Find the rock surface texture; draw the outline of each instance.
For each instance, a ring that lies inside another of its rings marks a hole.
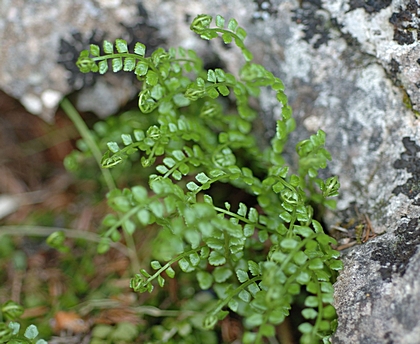
[[[53,1],[41,0],[23,5],[23,1],[3,2],[0,7],[0,33],[2,42],[0,60],[0,87],[23,102],[34,112],[50,118],[60,96],[85,85],[92,85],[79,98],[80,104],[107,89],[104,100],[110,100],[111,78],[94,82],[77,74],[67,62],[72,60],[74,51],[91,41],[128,35],[150,46],[164,41],[169,46],[181,46],[202,50],[206,45],[189,32],[189,19],[200,13],[221,14],[227,18],[234,17],[249,32],[248,42],[257,62],[263,64],[284,81],[299,128],[292,136],[294,143],[321,128],[327,133],[327,147],[334,157],[326,173],[340,176],[341,192],[337,211],[327,214],[326,224],[349,228],[360,223],[378,236],[342,251],[345,267],[336,284],[335,302],[340,322],[332,343],[420,343],[420,253],[417,249],[420,244],[420,123],[416,116],[420,110],[420,7],[416,0],[304,0],[300,1],[268,0],[195,1],[191,0],[148,0],[139,5],[133,1]],[[213,53],[204,56],[207,63],[221,63],[233,73],[242,59],[236,48],[227,48],[221,41],[209,43]],[[261,107],[268,134],[273,132],[273,117],[280,112],[276,103],[268,93],[262,96]],[[102,115],[111,114],[116,106],[98,102],[97,111]],[[127,89],[120,99],[128,99],[132,94],[129,81],[122,81]]]
[[[96,112],[100,116],[107,116],[115,112],[137,93],[132,86],[132,78],[125,76],[96,76],[80,74],[74,64],[81,50],[88,48],[90,43],[98,43],[105,39],[112,40],[121,37],[131,43],[139,40],[145,42],[151,49],[160,44],[156,33],[157,29],[147,24],[147,14],[141,4],[135,0],[77,0],[73,1],[59,0],[55,1],[47,0],[34,1],[14,0],[7,0],[0,3],[0,82],[0,89],[20,100],[27,110],[40,116],[48,121],[52,120],[58,104],[63,96],[84,87],[84,92],[79,95],[78,106],[80,110]],[[118,87],[112,86],[116,84],[116,79]]]

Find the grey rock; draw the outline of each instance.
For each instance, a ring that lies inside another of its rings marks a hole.
[[[29,111],[48,121],[52,120],[58,104],[62,97],[84,86],[92,86],[94,83],[91,76],[84,76],[80,74],[74,64],[80,51],[88,48],[89,44],[98,42],[105,38],[111,40],[121,37],[131,41],[134,37],[146,40],[144,36],[149,35],[147,40],[155,46],[158,42],[153,43],[154,35],[153,27],[148,30],[145,16],[137,0],[81,0],[71,1],[59,0],[55,1],[47,0],[32,1],[14,0],[5,0],[0,3],[0,82],[0,88],[12,96],[20,100]],[[101,106],[92,99],[93,108],[83,107],[88,110],[97,110],[98,115],[109,115],[135,94],[135,90],[124,87],[126,94],[121,91],[117,94],[108,91],[106,98],[110,102]],[[98,88],[109,90],[107,78],[97,78],[97,84],[103,84]],[[94,89],[87,91],[94,94]]]
[[[420,48],[417,43],[420,26],[419,6],[416,0],[375,1],[369,2],[340,0],[342,1],[323,1],[323,5],[342,28],[341,31],[356,39],[360,46],[360,50],[376,57],[377,62],[381,64],[394,81],[399,81],[410,97],[413,109],[419,112],[420,106],[420,94],[419,90],[420,72],[419,56]]]
[[[284,1],[265,1],[265,7],[271,11],[262,11],[259,1],[226,4],[218,0],[207,6],[202,2],[176,1],[179,6],[171,6],[167,2],[157,0],[148,3],[152,21],[159,27],[166,24],[161,22],[171,11],[170,27],[175,27],[174,31],[162,32],[169,44],[195,45],[182,19],[196,12],[213,14],[215,8],[226,17],[234,16],[249,32],[248,43],[258,61],[282,78],[285,83],[298,125],[298,130],[292,136],[292,141],[296,142],[321,128],[327,133],[327,147],[334,158],[326,173],[340,175],[341,193],[336,211],[328,213],[325,220],[331,226],[355,219],[360,221],[363,214],[368,215],[374,232],[379,235],[365,243],[343,251],[344,269],[335,286],[335,303],[339,318],[338,329],[332,343],[420,343],[420,294],[418,272],[420,268],[418,219],[420,214],[419,201],[420,162],[416,154],[420,150],[418,121],[413,110],[417,110],[419,91],[416,85],[420,66],[414,57],[419,47],[417,40],[404,39],[407,26],[418,24],[413,2],[385,1],[368,2],[358,1],[303,1],[301,6],[294,2]],[[272,118],[279,115],[280,109],[270,93],[262,94],[261,104],[268,133],[274,131]],[[232,72],[240,64],[241,58],[235,49],[225,50],[222,45],[211,42],[214,53],[227,63]],[[407,94],[411,102],[412,109],[407,108]],[[161,11],[153,13],[151,8],[157,6]]]
[[[186,0],[149,0],[143,2],[143,19],[147,27],[160,29],[158,37],[169,46],[181,46],[197,49],[207,63],[222,61],[227,69],[235,73],[243,60],[237,48],[227,49],[221,41],[203,42],[189,31],[189,19],[200,13],[221,14],[227,18],[234,17],[248,32],[247,42],[255,56],[255,61],[263,64],[284,81],[298,126],[290,141],[295,143],[321,128],[327,133],[327,146],[334,160],[323,174],[340,176],[341,192],[336,210],[327,213],[325,221],[329,227],[340,226],[352,221],[366,225],[368,215],[375,238],[342,251],[345,267],[336,283],[335,302],[339,318],[338,328],[332,343],[420,343],[420,282],[418,278],[420,267],[420,225],[418,221],[420,214],[420,126],[415,111],[419,111],[420,85],[419,43],[417,37],[419,30],[419,7],[414,0],[384,0],[372,1],[350,0],[309,0],[305,1],[267,0],[196,1]],[[0,61],[0,87],[16,97],[37,113],[53,108],[60,96],[91,82],[65,70],[63,63],[57,64],[61,37],[71,42],[73,28],[86,35],[93,35],[94,28],[113,35],[109,39],[124,35],[126,29],[118,23],[124,21],[127,28],[140,18],[137,11],[130,11],[135,1],[90,1],[67,3],[59,0],[52,10],[47,0],[29,2],[24,11],[15,11],[15,7],[23,8],[23,1],[3,2],[0,8],[0,30],[2,42]],[[97,92],[105,99],[94,102],[98,113],[105,108],[102,116],[113,112],[116,106],[130,97],[130,80],[120,81],[128,88],[112,101],[107,94],[114,93],[113,79],[105,79],[80,96],[80,105],[88,104]],[[278,118],[281,109],[267,90],[261,97],[261,116],[268,136],[274,132],[273,118]],[[45,7],[45,19],[35,18],[33,14]],[[39,45],[48,45],[55,54],[45,54]],[[43,35],[36,35],[34,30],[46,22]],[[127,13],[127,18],[115,21],[115,13]],[[71,86],[65,77],[70,76]]]

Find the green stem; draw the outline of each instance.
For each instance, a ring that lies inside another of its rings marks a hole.
[[[101,56],[94,57],[90,57],[91,60],[96,62],[100,61],[105,60],[116,58],[134,58],[138,60],[146,63],[149,64],[149,63],[148,59],[139,55],[130,53],[112,53],[114,54],[109,54]]]
[[[163,266],[155,272],[155,274],[149,277],[146,281],[146,283],[149,283],[156,278],[163,272],[169,268],[172,264],[191,254],[195,252],[197,252],[202,249],[203,246],[201,246],[197,248],[183,253],[169,261]]]
[[[282,184],[293,192],[299,195],[295,187],[293,186],[284,179],[283,178],[279,176],[275,176],[277,180],[281,182]],[[301,201],[299,198],[299,202],[302,202],[304,201]]]
[[[164,84],[164,81],[161,76],[157,67],[151,62],[150,58],[146,58],[136,54],[128,53],[116,53],[112,54],[108,54],[103,56],[95,57],[91,57],[90,59],[95,62],[104,60],[108,60],[116,58],[133,58],[143,62],[147,64],[151,70],[153,70],[157,75],[161,84]]]
[[[128,308],[129,309],[135,312],[140,316],[147,315],[155,317],[175,317],[184,318],[201,315],[200,311],[180,310],[170,310],[160,309],[156,307],[152,306],[138,306]],[[127,308],[127,306],[123,302],[115,300],[105,299],[97,299],[95,300],[90,300],[80,303],[74,308],[78,309],[78,313],[85,316],[95,310],[102,309],[106,309]]]
[[[300,242],[297,246],[288,253],[286,259],[283,261],[281,267],[280,265],[280,270],[283,271],[284,271],[286,267],[289,262],[299,250],[300,252],[301,250],[309,241],[314,239],[317,235],[317,233],[314,233]]]
[[[189,162],[190,159],[191,161],[191,158],[185,158],[187,159],[178,162],[164,174],[163,178],[167,178],[172,175],[173,172],[178,169],[179,166],[184,163]]]
[[[291,216],[292,214],[292,218],[289,224],[288,233],[287,232],[287,237],[291,238],[294,235],[293,230],[294,225],[297,219],[296,212],[296,208],[294,207]]]
[[[218,212],[222,213],[231,217],[237,218],[238,220],[243,222],[247,224],[250,224],[254,226],[259,229],[264,230],[268,230],[268,228],[263,225],[259,224],[260,223],[255,223],[242,216],[239,215],[233,212],[214,206],[214,209]]]
[[[131,263],[132,273],[133,273],[140,270],[140,262],[137,255],[136,250],[135,242],[133,236],[131,235],[123,228],[123,233],[126,243],[126,244],[129,249],[130,256],[129,256]]]
[[[63,228],[39,226],[21,225],[15,226],[0,226],[0,239],[3,235],[26,236],[36,236],[47,237],[53,233],[59,231],[63,232],[66,237],[77,239],[84,239],[90,241],[99,243],[101,241],[101,237],[94,233],[84,230],[67,229]],[[125,255],[125,256],[130,257],[131,255],[130,249],[123,245],[119,243],[111,242],[110,245]]]
[[[133,208],[128,212],[123,215],[124,216],[119,216],[119,220],[103,234],[104,237],[108,237],[112,235],[113,232],[117,230],[118,227],[122,226],[124,222],[139,211],[142,207],[142,205],[140,205]]]
[[[116,189],[116,185],[111,173],[108,169],[101,168],[101,164],[102,154],[85,122],[83,120],[78,112],[71,103],[68,99],[64,98],[60,104],[64,111],[72,121],[92,153],[101,171],[107,186],[110,191]],[[133,271],[138,271],[140,267],[135,245],[133,238],[124,230],[123,232],[126,242]]]
[[[221,28],[210,28],[208,29],[214,31],[218,33],[225,34],[225,33],[230,35],[234,37],[235,43],[240,49],[244,48],[244,43],[243,43],[241,38],[234,32],[230,30],[228,30]],[[241,42],[239,45],[238,42]]]
[[[72,121],[87,145],[91,151],[97,163],[100,168],[106,184],[109,190],[112,190],[116,188],[116,186],[112,176],[109,170],[101,168],[101,164],[102,154],[95,141],[89,129],[83,120],[78,112],[67,98],[63,98],[60,105],[64,111],[67,115]]]
[[[247,287],[253,283],[257,281],[262,279],[262,276],[256,276],[244,283],[231,292],[229,292],[229,294],[225,299],[219,300],[214,309],[207,314],[211,315],[216,316],[218,312],[220,312],[224,306],[228,304],[233,297],[238,294]]]
[[[317,278],[313,272],[313,274],[312,279],[315,283],[317,291],[318,307],[318,315],[313,328],[313,335],[317,335],[318,329],[322,320],[323,304],[322,297],[322,293],[321,291],[319,282]]]

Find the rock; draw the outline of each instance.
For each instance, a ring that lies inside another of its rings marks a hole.
[[[194,45],[182,19],[198,13],[214,13],[214,8],[220,9],[226,18],[234,16],[249,32],[248,43],[257,60],[284,80],[299,128],[292,136],[292,141],[296,142],[321,128],[327,133],[327,147],[334,158],[324,175],[337,174],[342,184],[337,210],[327,214],[325,221],[330,227],[352,221],[367,228],[370,223],[375,237],[362,244],[343,251],[344,269],[335,286],[335,302],[340,322],[332,343],[418,343],[420,336],[420,285],[418,274],[420,268],[419,235],[420,162],[416,154],[420,150],[418,108],[420,92],[417,86],[420,68],[417,58],[419,46],[414,28],[418,28],[417,4],[413,1],[302,1],[300,5],[293,1],[214,2],[206,7],[205,3],[177,0],[175,5],[156,0],[144,5],[150,14],[150,21],[158,27],[175,27],[173,31],[160,31],[169,44]],[[233,72],[242,59],[234,48],[226,50],[223,45],[211,42],[214,52]],[[261,105],[264,111],[264,122],[268,123],[267,132],[274,132],[272,117],[280,112],[272,94],[268,92],[262,95]],[[151,10],[157,7],[161,8],[158,13]]]
[[[46,0],[25,4],[20,0],[0,7],[0,27],[3,33],[0,61],[0,87],[19,99],[36,113],[43,112],[44,118],[50,118],[59,95],[95,83],[91,75],[76,74],[71,60],[88,43],[127,35],[145,43],[151,51],[154,44],[165,42],[166,46],[182,46],[197,49],[208,64],[220,63],[234,73],[243,60],[237,48],[225,46],[221,41],[202,42],[189,31],[189,20],[199,13],[220,14],[228,18],[235,17],[248,33],[247,42],[258,61],[283,80],[299,127],[291,138],[294,143],[321,128],[327,133],[327,147],[332,154],[333,160],[324,174],[340,176],[341,190],[337,210],[329,212],[324,219],[328,227],[349,227],[345,243],[368,241],[342,250],[345,267],[336,284],[335,301],[340,322],[332,343],[418,343],[420,336],[420,288],[419,284],[420,254],[417,249],[420,243],[420,159],[420,124],[417,116],[420,105],[419,19],[419,7],[415,0],[378,0],[372,1],[350,0],[289,0],[233,0],[229,1],[153,0],[143,1],[139,12],[134,1],[56,1],[54,7]],[[114,93],[110,74],[81,96],[81,103],[88,103],[95,93],[106,94],[104,100],[93,101],[97,112],[104,108],[109,115],[130,94],[129,80],[120,81],[129,88],[112,101],[102,89]],[[268,136],[274,132],[273,120],[281,111],[268,90],[261,97],[262,119],[266,126]],[[132,33],[137,22],[150,34],[146,36]],[[371,233],[357,233],[357,228],[371,229]],[[45,31],[43,35],[35,33],[36,29]],[[43,51],[39,46],[48,47],[50,51]],[[41,10],[44,16],[36,16]]]
[[[48,121],[52,120],[58,104],[62,97],[83,87],[87,95],[97,93],[98,88],[106,102],[101,104],[101,99],[91,98],[90,106],[82,99],[83,110],[96,111],[97,115],[104,116],[112,114],[128,100],[134,97],[137,90],[123,86],[134,81],[127,76],[121,77],[117,85],[123,85],[118,92],[111,91],[109,85],[115,84],[115,80],[107,76],[82,75],[74,64],[81,50],[88,48],[90,43],[98,43],[105,39],[112,40],[121,37],[130,42],[141,40],[148,44],[151,49],[161,43],[156,34],[156,29],[148,25],[147,16],[141,4],[134,0],[78,0],[69,2],[64,0],[52,1],[48,0],[30,1],[17,0],[1,2],[0,11],[0,39],[2,43],[0,47],[0,88],[10,95],[20,100],[27,110]]]
[[[335,2],[325,2],[325,7],[341,27],[342,32],[349,34],[356,39],[360,45],[361,50],[376,57],[377,62],[381,64],[394,81],[402,86],[408,94],[413,110],[418,112],[420,108],[420,73],[419,56],[420,48],[417,43],[420,26],[419,6],[415,0],[375,1],[371,2],[342,0]],[[357,21],[358,25],[354,25]]]

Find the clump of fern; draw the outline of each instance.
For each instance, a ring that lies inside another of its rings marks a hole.
[[[177,266],[184,272],[195,275],[199,288],[214,292],[215,297],[203,314],[202,328],[210,330],[231,311],[243,316],[245,329],[242,343],[262,343],[264,337],[276,337],[275,327],[284,321],[298,295],[305,293],[302,314],[306,321],[300,325],[301,343],[311,344],[327,340],[335,328],[336,314],[333,305],[333,282],[342,266],[338,252],[330,247],[336,241],[326,234],[314,215],[312,203],[333,208],[334,202],[327,198],[337,196],[339,185],[336,176],[322,180],[318,174],[332,157],[325,149],[325,133],[321,130],[296,145],[298,161],[297,173],[292,173],[282,154],[289,135],[296,127],[282,81],[262,66],[252,62],[253,56],[244,43],[246,33],[233,18],[226,23],[222,16],[217,16],[212,28],[213,17],[199,14],[192,22],[190,29],[207,41],[221,36],[225,44],[234,43],[242,51],[245,61],[237,77],[219,68],[204,70],[202,61],[193,50],[159,48],[147,56],[145,45],[136,43],[133,52],[129,52],[126,41],[119,39],[114,43],[104,41],[103,46],[91,45],[89,50],[82,51],[77,63],[82,72],[106,73],[109,69],[134,73],[142,83],[138,104],[142,115],[149,117],[130,131],[121,133],[121,142],[109,141],[101,163],[103,168],[110,168],[129,161],[131,167],[138,163],[153,171],[148,177],[148,182],[121,190],[114,189],[108,193],[108,203],[114,211],[102,221],[105,228],[99,250],[104,253],[113,241],[120,241],[120,228],[128,237],[140,230],[157,230],[154,254],[149,268],[142,268],[131,280],[131,286],[135,292],[152,292],[156,285],[164,287],[166,280],[178,277]],[[281,118],[276,121],[276,133],[268,147],[262,149],[252,125],[259,115],[250,105],[250,99],[258,97],[262,87],[272,88],[281,108]],[[243,190],[255,203],[249,207],[242,202],[234,206],[213,196],[228,183],[235,190]],[[219,100],[228,97],[231,106]]]

